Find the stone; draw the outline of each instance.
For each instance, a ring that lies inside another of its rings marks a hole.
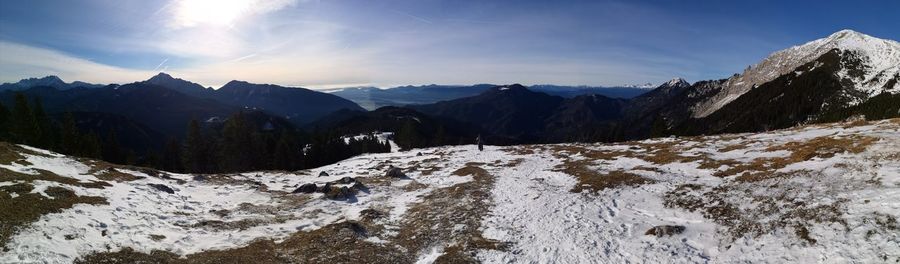
[[[292,193],[313,193],[317,191],[317,185],[312,183],[308,183],[304,184],[295,189]]]
[[[149,184],[149,186],[150,186],[157,190],[171,194],[174,194],[175,192],[173,189],[165,185],[161,184]]]
[[[644,235],[653,235],[659,237],[676,235],[681,233],[685,231],[686,227],[682,226],[674,225],[662,225],[660,226],[656,226],[646,231]]]
[[[408,177],[402,172],[402,170],[396,167],[392,166],[390,166],[387,171],[386,174],[387,177],[396,178],[404,178]]]

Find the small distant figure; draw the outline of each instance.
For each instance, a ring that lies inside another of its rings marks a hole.
[[[479,151],[483,151],[483,140],[481,135],[479,134],[476,139],[476,142],[478,146],[478,149]]]

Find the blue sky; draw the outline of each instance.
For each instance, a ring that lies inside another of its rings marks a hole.
[[[86,0],[78,1],[30,0],[26,1],[0,0],[0,83],[28,77],[58,75],[64,79],[104,83],[121,83],[145,79],[160,71],[215,87],[235,79],[292,86],[319,87],[371,85],[507,83],[581,85],[614,85],[662,82],[680,76],[691,81],[725,78],[764,58],[769,53],[820,38],[842,29],[851,29],[880,38],[900,40],[900,1],[476,1],[454,0],[379,1],[303,0]]]

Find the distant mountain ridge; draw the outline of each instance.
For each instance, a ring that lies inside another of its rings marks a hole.
[[[572,99],[554,98],[539,99],[533,91],[529,97],[522,93],[517,96],[498,97],[498,90],[508,88],[527,88],[516,86],[498,86],[480,95],[414,107],[423,112],[440,116],[446,116],[481,125],[484,131],[523,142],[539,142],[559,140],[559,135],[566,135],[565,140],[588,140],[615,141],[669,135],[696,135],[732,132],[755,132],[785,128],[806,123],[832,121],[855,114],[868,113],[871,118],[887,118],[900,116],[900,47],[896,41],[879,39],[855,31],[843,30],[824,38],[777,52],[743,72],[727,79],[700,81],[692,84],[678,77],[650,91],[628,100],[616,101],[606,97],[596,104],[575,103]],[[549,126],[543,128],[533,125],[541,122]],[[557,122],[552,120],[568,120],[568,122]]]
[[[96,88],[103,87],[106,85],[88,83],[79,81],[75,81],[71,83],[67,83],[58,77],[51,75],[40,78],[32,78],[24,79],[14,83],[6,83],[0,84],[0,91],[4,91],[8,90],[17,91],[25,90],[34,87],[41,86],[52,87],[61,90],[66,90],[76,88]]]
[[[594,94],[577,96],[573,98],[566,98],[532,90],[518,84],[494,87],[476,96],[440,102],[434,104],[409,106],[414,109],[430,115],[455,119],[480,126],[483,132],[496,144],[514,144],[520,142],[550,142],[585,139],[582,133],[593,130],[595,126],[608,125],[610,121],[619,119],[626,100],[611,98]]]
[[[418,86],[402,86],[384,89],[373,87],[359,87],[331,89],[325,91],[351,100],[365,108],[371,110],[386,106],[400,106],[428,104],[478,95],[483,92],[497,86],[493,84],[478,84],[469,86],[455,85],[432,85]],[[596,94],[616,98],[631,98],[651,90],[644,87],[602,87],[580,86],[567,86],[543,84],[530,86],[530,90],[543,92],[552,95],[570,98],[582,95]]]
[[[184,135],[184,130],[190,120],[224,119],[237,111],[262,111],[274,116],[288,119],[297,126],[310,122],[341,109],[364,110],[351,101],[333,95],[300,88],[290,88],[273,85],[261,85],[238,81],[233,81],[219,89],[205,88],[198,84],[171,76],[165,73],[161,73],[147,80],[122,85],[94,86],[87,87],[81,86],[70,88],[71,84],[67,84],[54,76],[37,79],[27,79],[17,83],[19,88],[0,91],[0,101],[7,105],[12,105],[14,92],[22,92],[29,98],[40,99],[47,112],[54,113],[72,112],[93,113],[107,113],[120,116],[142,124],[162,133],[167,137],[179,137]]]
[[[842,30],[824,38],[776,52],[739,74],[721,80],[707,80],[690,83],[680,78],[675,78],[652,89],[626,88],[622,89],[541,85],[534,86],[481,84],[469,86],[405,86],[388,89],[365,87],[332,90],[326,92],[233,80],[217,90],[161,73],[145,81],[122,85],[80,87],[81,83],[67,84],[54,77],[26,79],[15,84],[4,84],[7,88],[0,96],[4,103],[9,103],[13,91],[20,91],[40,97],[49,111],[106,111],[142,122],[167,134],[176,132],[175,124],[190,119],[223,118],[229,111],[254,110],[290,120],[294,125],[327,124],[332,127],[348,116],[366,116],[351,125],[362,127],[386,120],[384,115],[363,115],[366,109],[386,105],[400,105],[403,110],[381,111],[397,114],[409,110],[442,120],[451,119],[462,124],[472,125],[498,143],[506,144],[581,141],[617,141],[669,135],[694,135],[730,132],[753,132],[784,128],[800,124],[834,120],[865,112],[873,118],[900,117],[900,60],[900,45],[897,41],[880,39],[850,30]],[[155,116],[167,116],[176,121],[155,120]],[[397,130],[400,123],[389,126]]]

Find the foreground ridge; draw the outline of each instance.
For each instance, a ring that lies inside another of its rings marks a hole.
[[[214,175],[179,174],[69,157],[22,145],[0,144],[0,194],[2,218],[0,263],[44,261],[53,263],[127,261],[202,263],[241,260],[265,263],[318,262],[381,262],[404,263],[446,261],[594,263],[599,262],[771,262],[894,262],[899,260],[900,174],[900,119],[872,122],[860,121],[806,126],[764,133],[657,139],[611,144],[572,144],[490,147],[479,153],[474,146],[441,147],[402,152],[358,156],[333,165],[296,172],[273,171]]]

